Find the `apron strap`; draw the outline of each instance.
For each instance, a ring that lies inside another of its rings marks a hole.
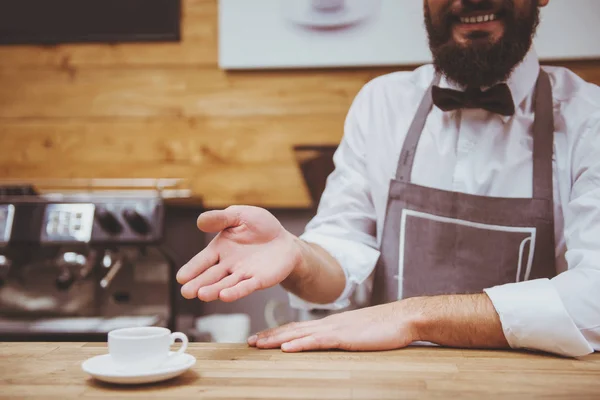
[[[427,117],[433,106],[432,91],[432,87],[439,84],[441,78],[441,74],[436,74],[431,84],[428,88],[423,97],[406,135],[397,168],[396,176],[396,180],[407,183],[410,182],[414,159],[419,140],[427,119]]]
[[[534,100],[534,107],[535,117],[533,125],[533,194],[533,198],[546,199],[553,205],[553,174],[552,161],[553,157],[554,129],[553,106],[552,90],[549,76],[546,72],[540,69],[539,75],[536,85],[536,92]]]

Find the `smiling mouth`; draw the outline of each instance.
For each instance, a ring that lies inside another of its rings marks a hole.
[[[492,13],[489,14],[474,16],[459,17],[459,19],[460,23],[465,24],[475,24],[488,22],[496,20],[499,18],[498,14]]]

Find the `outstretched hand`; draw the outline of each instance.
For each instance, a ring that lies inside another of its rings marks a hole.
[[[300,252],[296,237],[284,229],[280,222],[269,212],[261,208],[246,206],[233,206],[223,210],[209,211],[200,215],[197,221],[198,229],[208,233],[218,233],[211,243],[180,269],[177,275],[177,281],[183,285],[181,292],[186,299],[198,298],[204,301],[213,301],[218,299],[227,302],[235,301],[250,294],[254,291],[271,287],[280,283],[289,276],[299,261]]]

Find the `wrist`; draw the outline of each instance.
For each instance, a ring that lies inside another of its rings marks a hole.
[[[422,341],[427,341],[426,336],[427,326],[429,326],[430,322],[425,311],[426,305],[426,298],[418,297],[404,299],[399,301],[399,305],[401,309],[402,321],[403,324],[407,324],[411,342]]]
[[[308,251],[306,242],[288,232],[291,240],[291,250],[290,254],[292,262],[292,268],[290,273],[281,284],[286,290],[289,290],[300,286],[300,282],[304,282],[309,275],[306,253]]]
[[[287,277],[282,281],[281,286],[288,291],[308,302],[323,304],[328,304],[334,302],[342,294],[346,284],[346,276],[342,268],[334,257],[330,255],[327,251],[318,245],[310,243],[293,236],[291,256],[290,272]]]

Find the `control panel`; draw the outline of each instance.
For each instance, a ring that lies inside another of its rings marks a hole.
[[[51,204],[46,205],[42,227],[41,238],[41,242],[89,242],[92,236],[95,206],[94,204]]]
[[[124,242],[135,244],[139,243],[154,242],[162,239],[163,229],[163,206],[161,201],[155,198],[139,199],[127,199],[126,198],[104,203],[96,203],[94,228],[92,232],[92,241],[102,241],[123,243]]]
[[[163,239],[164,211],[162,199],[154,197],[100,197],[81,201],[70,200],[66,201],[14,201],[9,204],[0,204],[0,247],[15,243],[39,243],[45,245],[56,245],[85,243],[94,244],[153,244]]]
[[[15,207],[11,204],[0,204],[0,246],[4,245],[8,243],[11,237],[12,228],[14,219]]]

